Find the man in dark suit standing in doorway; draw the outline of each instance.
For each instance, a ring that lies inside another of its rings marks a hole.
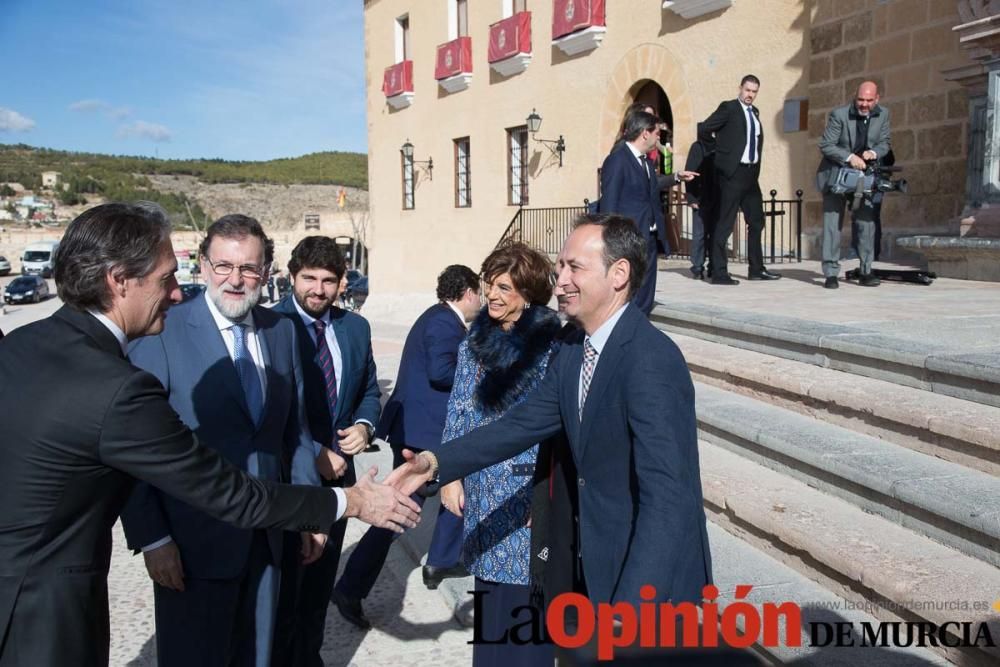
[[[437,281],[438,303],[427,309],[416,321],[407,335],[393,392],[385,406],[376,434],[391,442],[395,467],[403,463],[403,447],[419,451],[436,449],[441,443],[448,402],[456,370],[458,349],[467,332],[467,323],[473,320],[480,309],[479,278],[473,270],[464,265],[452,265],[443,270]],[[371,591],[387,557],[393,537],[392,531],[369,529],[359,542],[347,563],[334,591],[334,602],[345,619],[364,630],[371,626],[360,603]],[[463,519],[448,511],[442,505],[439,510],[431,543],[422,573],[425,585],[434,589],[444,578],[469,575],[459,562],[463,538]],[[424,502],[418,495],[417,502]]]
[[[763,145],[763,132],[758,110],[753,104],[759,90],[760,82],[756,76],[748,74],[741,80],[738,98],[722,102],[714,113],[699,125],[699,139],[711,141],[714,133],[716,148],[715,164],[718,193],[718,216],[712,242],[713,285],[736,285],[740,283],[728,273],[727,244],[734,227],[738,211],[742,210],[748,227],[747,248],[750,280],[775,280],[782,276],[766,269],[763,262],[762,235],[764,223],[762,194],[758,183]]]
[[[601,169],[601,196],[598,209],[602,213],[617,214],[632,220],[646,244],[646,271],[639,288],[633,297],[633,302],[643,314],[648,315],[654,306],[657,268],[657,237],[662,242],[666,252],[670,252],[660,194],[661,189],[654,166],[648,161],[647,154],[659,145],[660,120],[651,113],[639,111],[629,115],[626,119],[621,141],[605,159]],[[667,185],[671,186],[683,180],[689,182],[696,174],[682,170],[671,175]]]

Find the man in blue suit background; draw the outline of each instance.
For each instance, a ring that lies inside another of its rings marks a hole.
[[[204,296],[174,307],[161,334],[133,342],[129,355],[133,364],[154,374],[168,391],[170,404],[203,445],[216,450],[232,464],[260,479],[318,485],[314,448],[304,416],[302,375],[293,326],[285,318],[257,305],[274,249],[257,220],[241,215],[228,215],[211,224],[200,250],[207,286]],[[154,586],[158,664],[162,667],[214,666],[231,664],[267,666],[270,658],[284,537],[281,530],[247,530],[225,524],[147,484],[139,483],[121,516],[129,546],[142,551]],[[325,535],[302,535],[302,553],[309,560],[322,554]]]
[[[649,152],[657,148],[661,121],[654,115],[641,110],[626,116],[622,140],[605,159],[601,169],[601,195],[598,208],[601,213],[622,215],[633,221],[640,235],[645,240],[646,269],[638,289],[633,297],[633,302],[640,311],[647,315],[652,311],[654,301],[657,267],[657,237],[661,241],[666,252],[670,252],[660,194],[660,186],[654,166],[646,157]],[[684,171],[673,173],[667,184],[671,186],[683,180],[691,180],[696,174]]]
[[[426,310],[416,321],[407,335],[393,392],[384,409],[376,434],[392,444],[395,467],[403,463],[402,448],[434,450],[441,444],[447,405],[455,375],[458,349],[467,332],[467,326],[480,310],[479,279],[474,270],[462,265],[450,265],[438,276],[436,294],[439,302]],[[393,537],[392,531],[372,528],[367,531],[350,557],[334,591],[334,600],[345,619],[364,630],[371,626],[364,613],[361,602],[370,592],[386,560]],[[463,520],[441,506],[423,572],[424,584],[434,589],[443,578],[468,574],[459,562],[462,544]],[[422,504],[423,498],[415,495],[415,500]]]
[[[288,264],[293,290],[272,310],[287,317],[297,330],[305,387],[307,417],[312,436],[321,455],[316,460],[324,485],[336,487],[352,485],[356,479],[352,457],[363,450],[370,441],[380,414],[380,395],[372,349],[370,324],[362,317],[335,306],[346,265],[343,255],[331,237],[311,236],[303,239],[294,249]],[[346,526],[343,521],[331,526],[325,552],[315,563],[304,567],[294,554],[287,552],[282,571],[283,580],[275,656],[275,665],[324,665],[320,655],[327,610],[335,580]]]
[[[409,463],[395,470],[386,481],[409,494],[428,481],[449,482],[519,453],[538,442],[564,432],[576,467],[579,554],[586,593],[593,602],[641,604],[640,588],[648,583],[656,587],[655,601],[701,602],[703,586],[711,582],[711,562],[701,490],[693,384],[684,357],[673,342],[653,326],[630,301],[639,286],[645,269],[645,242],[630,221],[619,216],[582,216],[558,256],[556,292],[561,308],[580,329],[566,337],[544,380],[524,402],[512,408],[502,418],[438,448],[437,452],[404,453]],[[568,529],[560,523],[550,530]]]

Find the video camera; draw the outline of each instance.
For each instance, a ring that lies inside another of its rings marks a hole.
[[[859,205],[862,196],[871,196],[877,193],[896,192],[907,193],[908,185],[905,179],[892,180],[890,174],[902,171],[903,167],[883,165],[880,159],[866,161],[866,170],[861,170],[850,167],[841,167],[838,172],[834,181],[830,186],[830,192],[837,194],[853,194],[855,198],[854,209]]]

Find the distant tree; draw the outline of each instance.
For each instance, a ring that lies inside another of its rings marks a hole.
[[[7,183],[3,183],[0,187],[0,196],[7,197],[16,195],[16,191]]]

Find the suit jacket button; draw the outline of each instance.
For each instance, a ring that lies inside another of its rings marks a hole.
[[[585,482],[584,478],[580,477],[579,479],[578,477],[578,483],[580,487],[581,487],[585,486]]]

